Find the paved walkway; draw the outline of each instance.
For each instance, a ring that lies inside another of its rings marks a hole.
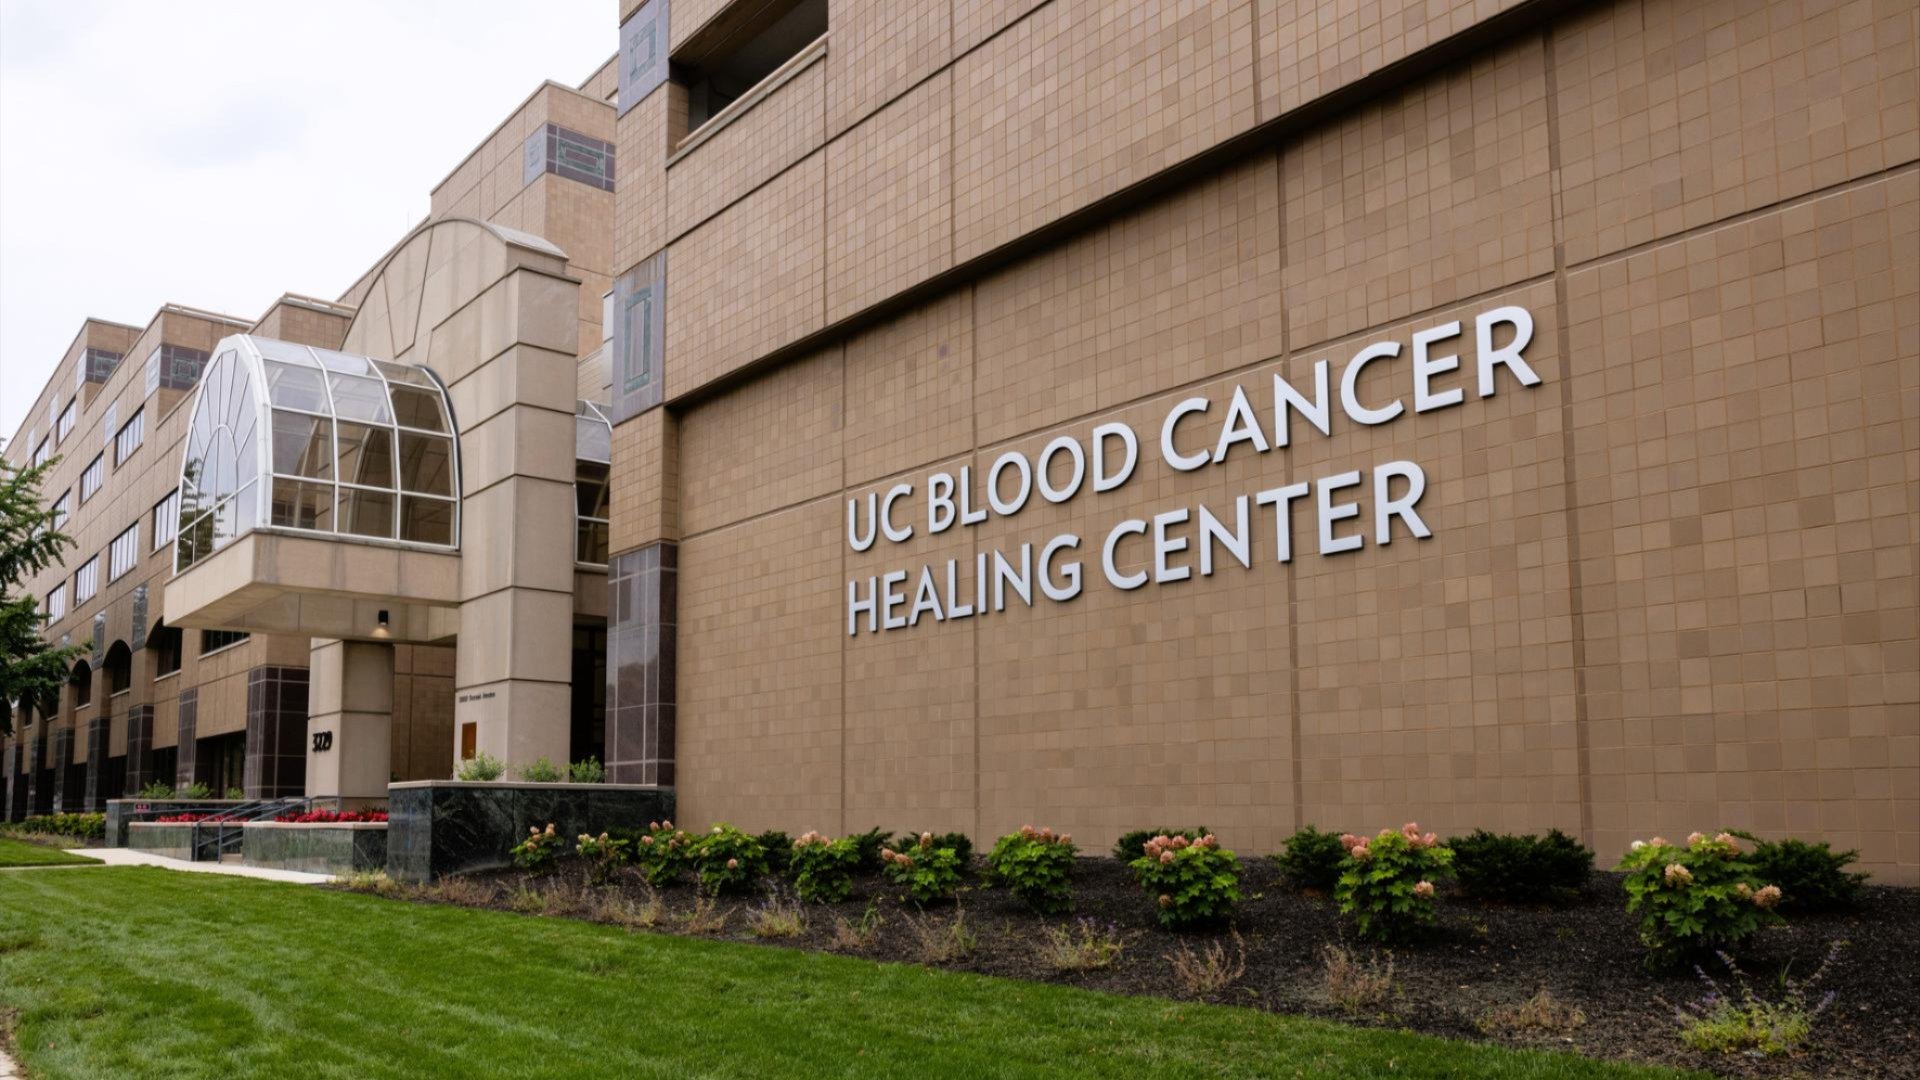
[[[5,1050],[0,1049],[0,1080],[13,1080],[21,1075],[17,1067]]]
[[[252,867],[234,863],[190,862],[123,848],[73,848],[74,853],[95,858],[110,866],[154,866],[186,872],[221,874],[300,884],[321,884],[332,880],[332,875]],[[0,1080],[6,1080],[8,1074],[0,1070]]]

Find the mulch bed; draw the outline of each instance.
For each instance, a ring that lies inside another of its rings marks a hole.
[[[1245,973],[1227,990],[1206,996],[1217,1002],[1466,1039],[1575,1051],[1589,1056],[1689,1067],[1731,1076],[1920,1077],[1920,889],[1872,886],[1854,912],[1789,916],[1788,926],[1765,931],[1743,964],[1761,993],[1776,993],[1775,977],[1784,967],[1801,977],[1812,974],[1836,939],[1849,943],[1822,988],[1838,991],[1805,1052],[1777,1058],[1701,1054],[1681,1044],[1670,1005],[1699,998],[1705,989],[1692,974],[1655,976],[1642,969],[1640,946],[1616,875],[1596,873],[1578,900],[1561,908],[1505,907],[1443,894],[1440,929],[1426,942],[1393,954],[1394,992],[1379,1006],[1350,1012],[1328,1001],[1321,950],[1330,943],[1345,943],[1364,959],[1375,958],[1344,933],[1331,897],[1292,890],[1265,859],[1244,862],[1245,903],[1231,929],[1178,935],[1154,928],[1144,895],[1121,864],[1111,858],[1082,858],[1075,877],[1075,913],[1067,918],[1042,918],[1000,890],[976,889],[963,895],[960,907],[979,944],[971,956],[941,964],[946,968],[1128,994],[1190,999],[1168,958],[1186,946],[1199,953],[1218,942],[1232,958],[1244,950]],[[917,963],[924,957],[914,923],[937,928],[955,916],[953,905],[920,912],[877,876],[861,880],[852,899],[838,905],[806,906],[807,928],[778,946],[851,953],[875,960]],[[595,900],[613,890],[638,902],[649,892],[630,872],[605,890],[588,887],[580,864],[567,859],[544,877],[506,871],[457,879],[449,886],[407,891],[414,899],[527,911],[529,891],[546,895],[548,915],[595,918]],[[1127,948],[1109,968],[1087,972],[1058,972],[1041,957],[1044,928],[1085,918],[1121,933]],[[1565,1030],[1487,1024],[1493,1010],[1522,1003],[1541,991],[1584,1014],[1584,1022]],[[678,920],[702,899],[692,886],[681,884],[658,892],[666,914],[656,932],[687,933]],[[716,937],[754,942],[745,916],[763,897],[722,897],[716,910],[733,912]],[[882,920],[864,947],[836,943],[835,921],[858,923],[871,904]]]

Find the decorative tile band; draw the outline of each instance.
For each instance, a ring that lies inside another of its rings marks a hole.
[[[613,143],[582,134],[552,123],[546,123],[532,132],[523,144],[523,185],[531,183],[544,173],[550,173],[610,192],[615,188],[615,148]]]
[[[606,717],[606,752],[609,782],[672,786],[675,781],[677,626],[677,544],[663,541],[615,556],[609,567],[608,691]]]

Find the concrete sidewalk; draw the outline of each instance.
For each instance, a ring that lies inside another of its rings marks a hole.
[[[258,868],[233,863],[199,862],[184,861],[125,848],[83,848],[71,849],[73,853],[94,858],[109,866],[153,866],[186,872],[220,874],[299,884],[320,884],[333,880],[331,875],[304,872]]]

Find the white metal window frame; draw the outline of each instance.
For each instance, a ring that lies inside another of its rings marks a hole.
[[[67,611],[66,584],[64,580],[48,594],[46,604],[46,621],[50,623],[63,618]]]
[[[132,417],[121,427],[115,437],[115,463],[116,467],[124,463],[144,442],[144,407],[136,410]]]
[[[114,538],[110,544],[108,577],[109,583],[117,580],[137,567],[139,563],[138,534],[140,523],[136,522]]]
[[[172,542],[177,534],[180,489],[177,487],[151,509],[151,526],[150,531],[152,536],[151,551],[157,551]]]
[[[84,472],[80,484],[80,504],[84,505],[101,490],[104,484],[105,474],[105,457],[103,452],[92,461]]]
[[[98,593],[98,570],[99,556],[95,555],[82,564],[75,573],[75,604],[85,603],[93,598]]]
[[[72,431],[77,421],[78,407],[78,397],[68,401],[67,407],[61,412],[57,423],[56,434],[57,442],[63,444]]]

